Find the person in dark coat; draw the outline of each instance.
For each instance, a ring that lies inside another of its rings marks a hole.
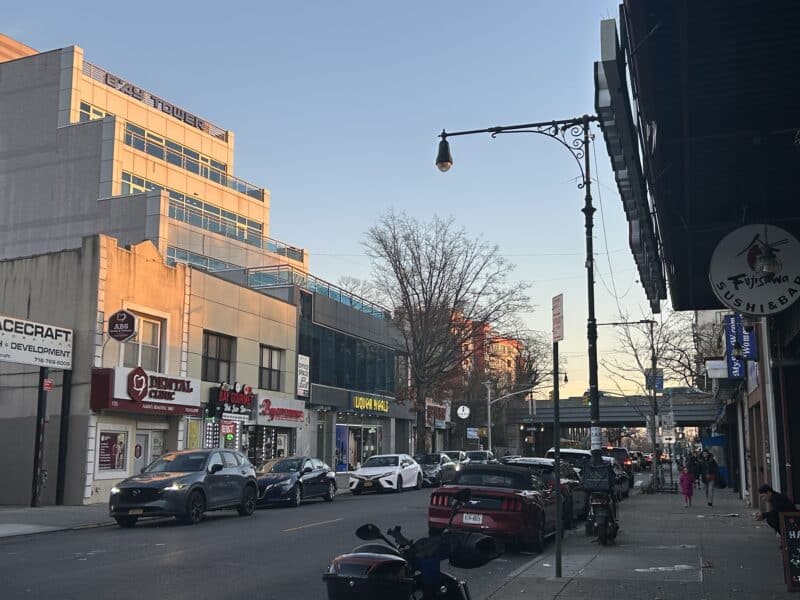
[[[778,536],[780,536],[780,522],[779,515],[783,512],[792,512],[796,510],[793,502],[787,496],[772,489],[770,485],[765,483],[758,488],[760,500],[766,505],[767,511],[763,512],[760,511],[756,513],[756,520],[765,520],[769,526],[773,528]]]
[[[700,467],[701,479],[703,483],[707,500],[708,506],[713,506],[714,495],[714,491],[719,475],[719,466],[712,454],[705,449],[702,453]]]

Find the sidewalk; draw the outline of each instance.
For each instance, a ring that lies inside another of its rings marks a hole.
[[[627,600],[717,600],[733,598],[744,600],[771,600],[797,598],[795,594],[789,594],[783,580],[782,557],[773,531],[766,524],[753,520],[752,512],[729,489],[717,490],[713,508],[707,506],[701,490],[696,490],[693,508],[684,508],[681,497],[676,494],[643,495],[636,491],[620,505],[620,532],[615,544],[603,547],[593,538],[585,537],[582,523],[565,535],[562,554],[562,579],[555,579],[554,543],[549,543],[546,552],[521,568],[490,596],[490,600],[507,600],[527,598],[569,600],[592,598],[623,598]]]
[[[104,502],[80,506],[42,506],[37,508],[16,506],[0,506],[0,538],[54,531],[79,529],[112,525],[117,523],[108,515],[108,504]],[[340,473],[336,475],[338,495],[348,491],[348,474]]]

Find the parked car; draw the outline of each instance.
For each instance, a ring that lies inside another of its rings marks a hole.
[[[629,453],[633,462],[634,470],[639,472],[645,468],[645,461],[643,452],[635,450],[630,450]]]
[[[602,449],[606,455],[614,458],[620,465],[628,475],[630,482],[630,487],[633,487],[635,481],[634,476],[633,460],[631,458],[627,449],[623,447],[607,447]]]
[[[447,454],[441,453],[431,453],[427,454],[418,454],[414,456],[414,460],[419,464],[422,470],[423,480],[423,485],[428,485],[438,487],[443,483],[452,480],[456,470],[456,464]]]
[[[328,465],[316,458],[301,456],[278,458],[265,462],[256,472],[258,488],[258,494],[257,505],[262,506],[275,503],[283,503],[297,508],[304,499],[319,498],[329,502],[334,499],[337,489],[335,474]]]
[[[502,464],[509,464],[513,462],[515,460],[519,458],[524,458],[520,455],[516,455],[508,454],[501,457],[500,462]]]
[[[556,510],[553,492],[541,480],[526,469],[498,464],[468,464],[456,473],[454,480],[432,492],[428,512],[429,535],[439,535],[447,526],[451,511],[450,507],[453,495],[465,488],[469,488],[471,493],[469,505],[453,519],[452,529],[478,532],[510,541],[524,548],[539,551],[543,549],[545,537],[555,532]]]
[[[569,462],[560,460],[560,483],[564,509],[562,514],[565,528],[570,529],[574,519],[585,519],[589,508],[588,497],[579,474],[575,470]],[[533,457],[519,457],[508,464],[529,468],[530,472],[538,477],[550,488],[554,488],[555,482],[554,471],[555,463],[554,459]]]
[[[559,453],[560,455],[560,459],[570,463],[575,470],[580,474],[581,470],[586,462],[591,459],[591,453],[589,450],[566,448],[561,448]],[[545,458],[554,458],[555,449],[551,447],[545,454]]]
[[[498,462],[491,451],[481,450],[476,451],[467,451],[466,455],[469,464],[497,464]]]
[[[406,454],[388,454],[384,455],[376,455],[369,458],[355,471],[350,474],[349,487],[352,494],[357,495],[364,491],[386,491],[390,490],[399,492],[407,488],[421,489],[423,480],[422,470],[419,464]]]
[[[109,503],[110,516],[123,528],[133,527],[141,517],[173,516],[189,524],[195,524],[202,520],[205,512],[211,510],[236,508],[241,516],[251,515],[255,509],[257,494],[255,470],[246,457],[236,451],[219,449],[198,449],[172,452],[165,454],[150,464],[139,474],[126,479],[112,488]]]
[[[619,501],[629,496],[629,493],[632,486],[628,474],[619,463],[616,459],[604,455],[603,460],[608,463],[611,463],[613,467],[615,475],[615,492]]]
[[[447,455],[457,466],[469,462],[466,455],[466,452],[462,450],[446,450],[441,452]]]

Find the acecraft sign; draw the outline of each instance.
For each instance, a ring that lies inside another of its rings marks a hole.
[[[72,330],[51,325],[0,315],[0,361],[9,362],[68,370],[72,369],[72,352],[73,334]]]

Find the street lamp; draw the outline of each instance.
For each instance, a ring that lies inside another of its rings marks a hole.
[[[444,173],[454,165],[448,138],[456,136],[487,133],[493,138],[502,133],[534,133],[554,139],[566,148],[577,162],[582,178],[577,187],[585,190],[583,213],[585,218],[585,233],[588,313],[587,324],[588,357],[589,363],[589,381],[591,446],[594,463],[601,461],[601,444],[598,390],[597,329],[595,314],[593,252],[593,215],[595,210],[592,204],[589,150],[590,137],[590,123],[598,120],[598,116],[586,114],[580,117],[562,120],[450,132],[442,129],[436,161],[437,168]]]

